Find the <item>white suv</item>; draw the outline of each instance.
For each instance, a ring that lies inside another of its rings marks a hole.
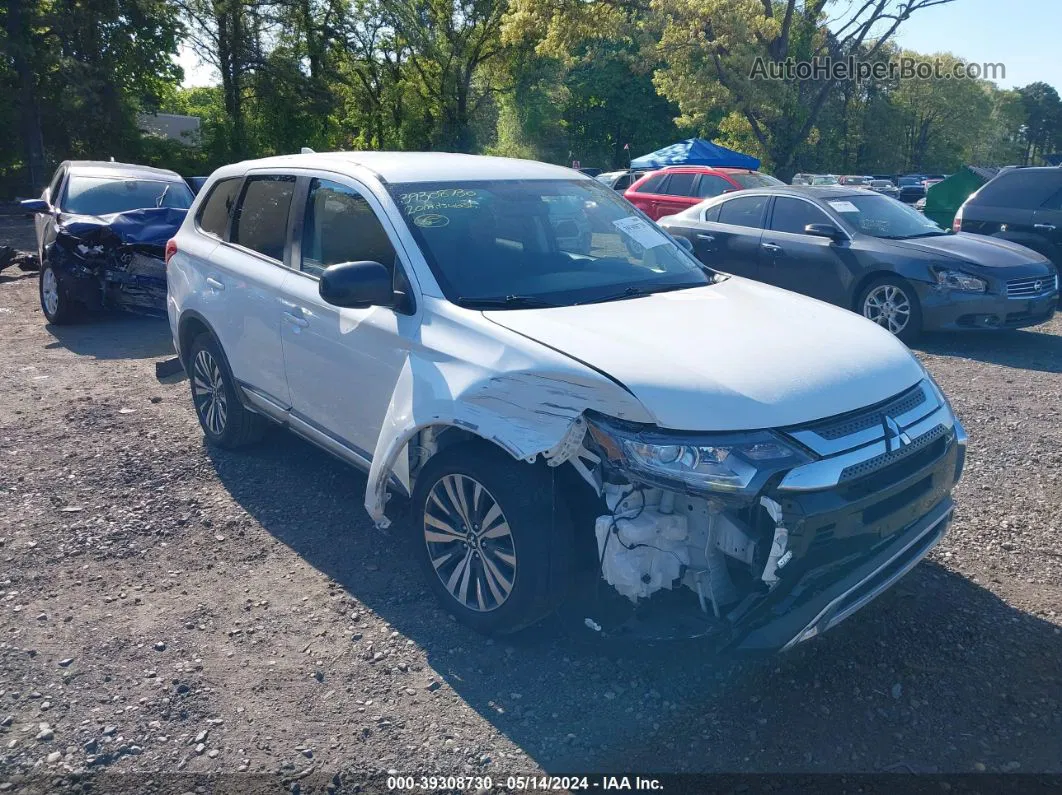
[[[459,619],[484,632],[509,632],[537,620],[559,605],[586,568],[612,586],[583,607],[588,627],[616,633],[656,616],[683,634],[709,635],[743,647],[782,649],[828,629],[890,586],[938,542],[953,512],[950,493],[962,470],[966,439],[944,396],[910,352],[886,331],[847,311],[770,286],[710,271],[607,186],[575,171],[540,163],[452,154],[376,152],[292,155],[225,166],[212,174],[168,249],[168,316],[207,443],[230,447],[253,441],[269,423],[281,424],[368,473],[364,507],[381,528],[389,490],[412,500],[416,554],[437,596]]]

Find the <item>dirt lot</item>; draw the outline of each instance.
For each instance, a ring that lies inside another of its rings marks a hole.
[[[445,773],[696,771],[1062,771],[1062,318],[1035,330],[988,336],[932,337],[918,353],[948,393],[971,435],[968,471],[957,493],[957,520],[937,552],[891,592],[829,635],[784,656],[765,659],[712,659],[695,645],[604,649],[583,626],[579,608],[517,638],[492,642],[460,628],[435,607],[399,540],[407,521],[385,532],[372,528],[362,508],[364,477],[281,431],[247,452],[227,453],[205,449],[184,381],[160,384],[153,363],[172,356],[166,323],[120,315],[101,316],[84,325],[50,329],[37,308],[37,276],[9,268],[0,277],[0,768],[9,778],[77,771],[266,773],[280,787],[304,774],[353,777],[385,771]]]

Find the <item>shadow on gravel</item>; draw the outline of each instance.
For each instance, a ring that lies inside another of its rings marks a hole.
[[[972,771],[981,763],[989,770],[1054,771],[1062,770],[1062,634],[1053,625],[1008,606],[988,590],[932,562],[924,563],[891,591],[831,633],[782,657],[731,659],[714,658],[695,642],[620,647],[605,645],[582,625],[584,605],[517,636],[491,641],[462,628],[436,607],[405,545],[411,533],[405,505],[392,505],[393,528],[385,532],[371,527],[362,506],[365,477],[291,435],[277,431],[259,446],[243,453],[209,451],[219,477],[235,499],[274,536],[425,650],[432,666],[465,702],[551,773],[646,771]],[[490,770],[501,775],[515,767],[496,758]]]
[[[47,344],[46,348],[65,348],[77,354],[98,359],[133,359],[159,357],[174,353],[169,325],[165,319],[138,315],[117,311],[87,313],[80,321],[74,324],[61,326],[47,325],[47,330],[56,339]]]
[[[963,358],[1014,368],[1056,373],[1062,372],[1062,336],[1032,329],[999,332],[945,333],[927,334],[914,345],[914,349],[936,355]]]

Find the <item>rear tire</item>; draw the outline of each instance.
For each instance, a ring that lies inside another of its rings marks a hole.
[[[60,325],[69,324],[78,320],[83,310],[83,306],[70,297],[60,276],[49,263],[44,262],[39,273],[39,295],[42,311],[49,323],[53,325]]]
[[[233,449],[250,444],[260,439],[267,427],[267,420],[245,408],[240,400],[235,381],[220,345],[212,334],[204,332],[195,337],[190,345],[186,364],[194,407],[208,444],[222,448]]]
[[[921,308],[916,292],[910,283],[900,277],[884,276],[872,280],[861,292],[856,305],[856,310],[866,318],[880,325],[905,343],[910,344],[918,338],[922,331],[923,319]]]
[[[431,458],[418,476],[412,502],[415,552],[430,586],[444,608],[462,623],[484,634],[510,634],[542,619],[566,598],[572,583],[573,556],[570,514],[555,488],[553,472],[543,465],[523,464],[490,443],[473,441],[454,445]]]

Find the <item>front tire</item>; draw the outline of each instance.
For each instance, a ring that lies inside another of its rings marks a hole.
[[[887,276],[875,279],[864,288],[858,299],[856,309],[866,318],[878,324],[907,344],[916,340],[922,331],[923,321],[921,307],[916,293],[910,283],[900,278]]]
[[[42,311],[49,323],[55,325],[62,325],[71,323],[77,320],[82,306],[70,298],[59,276],[50,263],[44,262],[39,273],[39,295]]]
[[[485,634],[508,634],[543,619],[567,596],[572,580],[572,535],[569,515],[555,489],[553,473],[544,466],[521,463],[487,442],[466,442],[445,449],[430,460],[418,476],[413,498],[414,543],[416,554],[430,586],[444,608],[464,624]]]
[[[212,334],[204,332],[195,337],[189,349],[186,366],[188,373],[194,407],[208,445],[231,449],[244,446],[260,439],[266,427],[266,421],[260,416],[246,409],[240,400],[235,382],[221,347]]]

